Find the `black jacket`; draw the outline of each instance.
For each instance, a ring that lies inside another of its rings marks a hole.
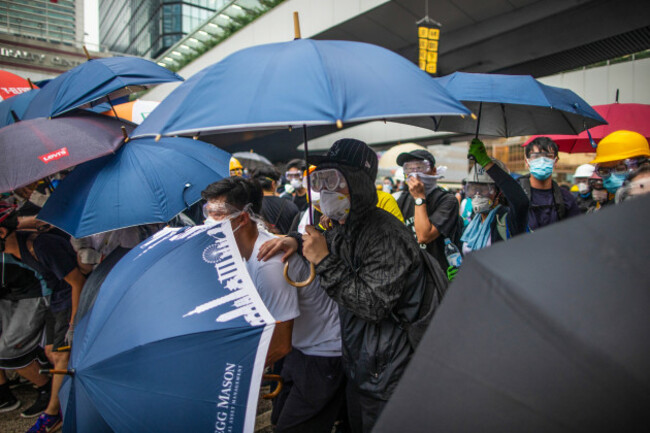
[[[346,375],[363,392],[375,398],[387,400],[393,391],[413,352],[406,333],[398,323],[412,323],[418,314],[422,294],[429,279],[426,274],[417,243],[406,226],[389,213],[376,207],[377,197],[374,183],[363,171],[337,166],[345,175],[351,195],[351,211],[344,225],[337,225],[325,233],[330,254],[316,266],[321,286],[339,306],[341,325],[343,360]]]
[[[496,164],[494,164],[487,172],[489,176],[493,179],[507,201],[508,206],[501,206],[497,212],[497,217],[492,221],[491,230],[491,239],[492,243],[507,239],[513,236],[526,232],[528,223],[529,207],[529,201],[527,196],[518,182]],[[504,222],[505,227],[499,228],[500,222]]]

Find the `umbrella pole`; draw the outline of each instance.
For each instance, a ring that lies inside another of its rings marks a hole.
[[[305,159],[305,163],[307,167],[307,177],[306,175],[307,183],[307,195],[309,204],[308,208],[310,225],[314,226],[312,206],[311,187],[309,174],[308,151],[308,142],[306,125],[303,125],[304,150]]]
[[[480,102],[479,105],[479,111],[477,121],[477,125],[475,135],[475,139],[478,139],[480,127],[481,116],[482,106],[482,102]],[[472,155],[468,155],[468,159],[472,160],[474,163],[474,169],[475,181],[478,182],[478,178],[477,163],[475,159]]]
[[[118,119],[119,119],[119,117],[110,98],[107,94],[106,98],[109,104],[110,105],[115,118]]]

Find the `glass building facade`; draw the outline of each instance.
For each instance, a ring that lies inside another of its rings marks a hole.
[[[77,35],[76,0],[1,0],[0,5],[0,33],[33,38],[45,41],[73,44],[81,41],[83,35]]]
[[[99,26],[100,44],[102,48],[111,51],[151,58],[155,58],[214,14],[215,10],[226,4],[228,0],[202,0],[184,1],[162,0],[101,0],[99,4]]]

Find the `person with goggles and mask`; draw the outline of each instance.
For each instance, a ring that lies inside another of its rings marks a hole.
[[[296,251],[313,263],[322,288],[339,306],[344,370],[348,379],[346,393],[351,432],[370,432],[396,386],[408,363],[417,344],[409,330],[417,327],[423,311],[432,312],[435,308],[426,303],[425,295],[429,289],[446,288],[446,278],[434,259],[429,259],[436,272],[430,272],[425,262],[427,253],[419,248],[408,228],[391,214],[376,206],[378,201],[375,183],[378,167],[377,154],[363,142],[353,139],[341,139],[334,143],[310,178],[311,188],[320,192],[320,209],[332,222],[332,227],[321,234],[312,226],[307,226],[307,233],[302,236],[292,235],[263,245],[262,258],[285,250],[285,257]]]
[[[434,156],[428,151],[420,149],[398,155],[397,162],[403,169],[407,189],[402,191],[397,201],[407,226],[412,232],[420,246],[435,258],[443,269],[447,269],[448,265],[444,250],[446,238],[458,246],[463,224],[459,215],[459,203],[454,194],[437,186],[437,181],[441,176],[437,172]]]
[[[588,209],[586,213],[592,213],[599,210],[604,206],[609,205],[614,203],[614,194],[610,194],[605,188],[603,184],[603,179],[594,171],[590,177],[588,181],[591,192],[592,202]]]
[[[619,130],[611,133],[602,139],[598,144],[596,151],[596,157],[591,163],[596,165],[596,172],[603,180],[603,185],[610,194],[616,194],[616,202],[620,202],[620,197],[617,193],[620,188],[628,178],[630,173],[644,165],[649,164],[650,150],[647,139],[642,135],[636,132],[623,130]]]
[[[463,254],[489,246],[496,242],[509,239],[513,236],[526,232],[527,228],[529,201],[521,186],[512,178],[503,162],[489,157],[483,144],[480,140],[474,138],[469,149],[469,154],[475,162],[466,180],[465,193],[471,200],[474,215],[465,230],[461,238]]]
[[[525,150],[526,164],[530,171],[529,176],[522,176],[519,181],[530,201],[528,223],[531,230],[535,230],[561,220],[581,214],[575,198],[571,192],[559,186],[552,178],[553,171],[558,159],[558,148],[556,143],[547,137],[538,137],[526,145]]]
[[[208,186],[202,193],[205,203],[206,225],[229,221],[232,227],[236,243],[259,295],[277,322],[270,343],[266,364],[270,366],[283,358],[283,363],[280,373],[284,380],[284,386],[274,403],[272,419],[276,432],[299,431],[330,432],[338,414],[342,398],[344,379],[341,364],[341,337],[337,306],[320,287],[318,278],[298,289],[290,285],[283,276],[284,264],[279,255],[273,254],[265,261],[260,260],[259,252],[262,245],[275,237],[258,224],[256,215],[261,211],[263,196],[262,187],[255,179],[225,178]],[[301,257],[295,255],[288,259],[290,278],[302,281],[310,275],[309,267]]]
[[[593,202],[589,180],[595,169],[595,167],[591,164],[582,164],[576,168],[573,179],[574,184],[576,185],[578,189],[576,199],[579,208],[582,213],[586,213],[588,209],[592,206]]]
[[[308,207],[308,201],[305,177],[306,163],[300,159],[293,159],[287,164],[287,168],[284,176],[289,183],[285,187],[285,191],[286,197],[289,197],[300,211],[305,211]],[[285,197],[282,194],[281,197]]]

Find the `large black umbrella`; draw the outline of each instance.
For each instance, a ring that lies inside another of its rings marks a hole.
[[[393,396],[377,423],[374,432],[580,432],[647,431],[650,424],[650,269],[648,258],[650,247],[650,195],[599,212],[575,218],[468,255],[458,276],[449,289]]]

